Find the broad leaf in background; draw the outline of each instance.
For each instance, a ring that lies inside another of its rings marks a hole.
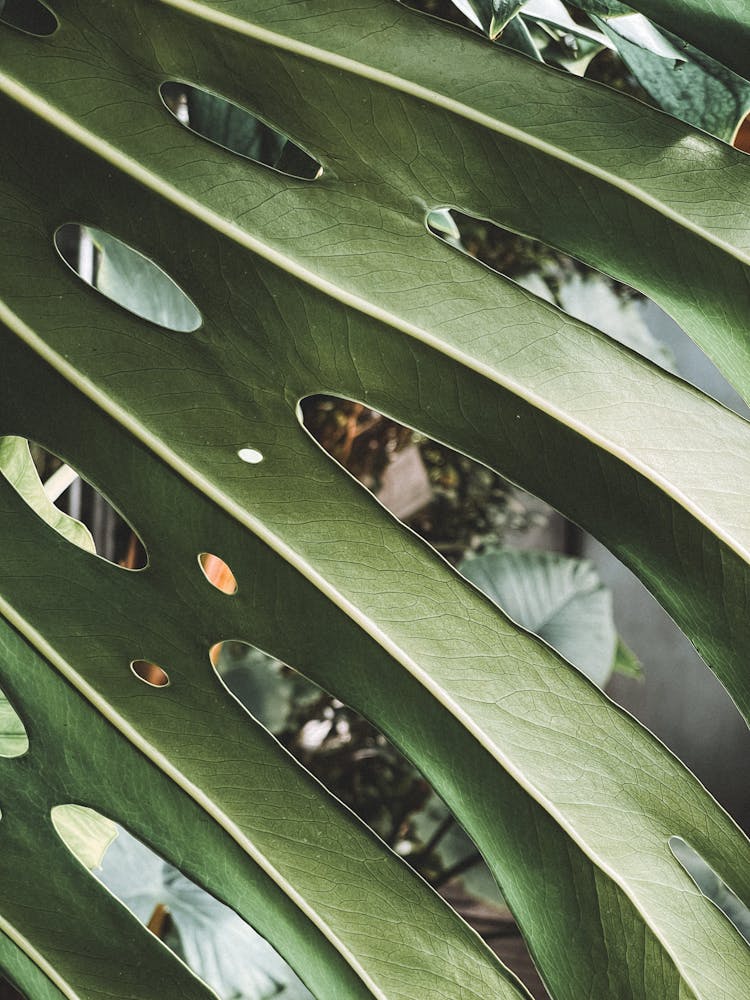
[[[632,5],[656,24],[673,32],[746,78],[750,80],[750,6],[746,0],[633,0]],[[623,5],[617,0],[585,0],[586,4],[596,5],[604,14],[615,13]]]
[[[508,614],[517,623],[542,638],[599,686],[605,686],[615,666],[618,639],[613,617],[611,592],[602,584],[591,562],[549,552],[499,550],[468,559],[460,564],[459,571]]]
[[[293,707],[299,708],[319,697],[321,690],[303,678],[296,672],[260,650],[245,643],[227,641],[222,643],[217,655],[211,656],[215,667],[224,682],[238,700],[272,733],[277,734],[285,728]]]
[[[588,8],[586,2],[583,0],[577,5],[594,16],[594,22],[614,41],[621,39],[629,44],[646,52],[655,58],[665,60],[675,68],[680,66],[685,60],[682,48],[675,45],[646,18],[640,14],[633,12],[604,17],[596,16],[595,12]]]
[[[25,728],[21,720],[4,693],[0,689],[0,757],[18,757],[27,751],[29,743]]]
[[[188,966],[224,1000],[312,1000],[312,996],[288,965],[264,939],[227,906],[214,899],[170,865],[166,863],[123,829],[118,829],[116,838],[95,864],[88,864],[66,837],[68,845],[105,885],[147,925],[158,904],[167,907],[179,940],[178,949]],[[110,822],[95,814],[100,822]]]
[[[596,20],[615,45],[618,53],[643,88],[659,106],[669,113],[731,143],[739,126],[750,109],[750,83],[694,47],[682,45],[680,64],[663,58],[651,49],[635,43],[633,39],[614,30],[621,19],[615,18],[609,20]],[[677,41],[674,36],[662,35],[670,44]]]

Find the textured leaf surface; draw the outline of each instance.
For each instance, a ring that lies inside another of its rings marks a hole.
[[[337,31],[326,34],[332,53],[288,54],[305,43],[293,37],[275,49],[251,38],[268,29],[237,20],[235,35],[215,25],[212,5],[188,6],[194,16],[178,21],[160,58],[178,75],[191,34],[218,31],[216,44],[248,46],[260,66],[253,80],[229,74],[217,91],[256,88],[246,105],[276,106],[278,118],[290,118],[294,74],[336,96],[324,120],[312,113],[297,124],[307,147],[321,152],[334,143],[336,177],[301,184],[235,161],[181,130],[153,97],[154,78],[129,82],[126,103],[140,123],[129,130],[96,113],[96,89],[53,88],[45,97],[65,103],[88,123],[84,132],[21,85],[5,81],[12,94],[54,118],[69,136],[98,149],[102,140],[128,147],[137,160],[119,157],[120,170],[134,174],[172,202],[151,198],[150,209],[191,252],[189,259],[175,259],[175,277],[217,308],[226,270],[247,274],[240,248],[255,250],[260,284],[277,283],[268,294],[288,314],[284,321],[300,329],[292,287],[310,282],[317,309],[333,331],[346,322],[360,357],[333,360],[316,351],[311,336],[300,334],[301,368],[287,377],[287,388],[300,394],[328,385],[372,405],[474,454],[587,526],[637,570],[693,640],[746,712],[750,699],[744,649],[750,645],[745,576],[750,527],[742,494],[747,480],[747,425],[685,387],[669,382],[517,288],[434,246],[414,205],[420,187],[425,201],[450,201],[459,183],[482,203],[482,173],[494,192],[486,213],[501,218],[511,192],[502,190],[505,162],[517,189],[517,170],[546,171],[560,183],[572,165],[560,147],[575,140],[548,120],[546,131],[559,133],[553,146],[536,123],[520,136],[515,121],[476,123],[472,108],[458,114],[452,100],[433,90],[429,106],[410,97],[416,75],[422,88],[435,64],[450,64],[450,54],[470,77],[489,58],[495,79],[512,73],[515,94],[527,84],[554,111],[557,96],[581,105],[600,139],[586,142],[589,165],[573,186],[585,193],[579,205],[553,197],[543,219],[551,243],[558,222],[577,249],[582,233],[603,240],[598,212],[606,211],[621,236],[607,251],[637,257],[642,276],[667,278],[689,320],[725,329],[715,344],[746,353],[747,269],[743,266],[732,289],[722,279],[722,265],[740,261],[719,238],[722,223],[701,185],[732,184],[732,228],[740,237],[747,176],[744,156],[694,132],[680,145],[678,126],[641,105],[453,33],[388,5],[359,13],[362,39],[385,12],[396,44],[403,31],[416,31],[428,47],[447,46],[445,59],[411,60],[399,95],[378,84],[384,51],[397,63],[405,44],[371,46],[372,67],[338,68]],[[415,406],[410,378],[391,379],[401,351],[418,355],[422,382],[439,386],[460,360],[464,368],[464,421],[439,405]],[[107,15],[97,47],[86,59],[87,80],[94,60],[105,80],[120,63],[129,27]],[[443,161],[435,130],[440,119],[459,145],[481,143],[471,172],[447,160],[453,178],[436,177],[433,163]],[[564,473],[549,475],[574,450],[584,483],[626,478],[616,505],[596,503]],[[58,322],[57,348],[90,378],[107,377],[108,356],[73,345]],[[182,362],[174,356],[151,375],[160,392],[196,390],[201,377],[186,378]],[[417,128],[421,140],[408,167],[374,138],[378,127],[402,137],[408,152]],[[121,218],[119,236],[164,264],[164,248],[144,246],[141,220]],[[644,190],[611,174],[603,187],[597,162],[604,144],[624,176],[642,171]],[[43,125],[21,120],[40,172],[51,137]],[[682,197],[679,216],[695,215],[693,225],[676,225],[674,210],[662,204],[665,244],[660,243],[654,190],[666,200]],[[697,520],[711,533],[711,561],[681,540]],[[217,274],[216,250],[186,221],[191,216],[230,242]],[[258,299],[247,302],[248,318],[234,317],[235,329],[272,322]],[[641,511],[646,496],[656,516],[683,522],[669,533],[644,523]],[[296,34],[314,33],[332,17],[322,14],[292,23]],[[387,345],[388,357],[367,358],[368,379],[358,373],[373,337]],[[517,452],[520,431],[541,443],[543,458]],[[493,107],[513,121],[530,105],[498,100]],[[708,610],[706,580],[720,575],[724,593]],[[485,158],[499,131],[514,135],[509,147]],[[79,146],[82,171],[109,170]],[[482,416],[489,405],[507,434],[500,439]],[[25,299],[21,318],[35,326],[39,310]],[[658,175],[645,165],[654,142],[660,149]],[[484,75],[476,106],[485,106],[492,96]],[[109,379],[107,392],[121,394],[128,379],[122,369],[119,386]],[[119,205],[136,196],[121,177]],[[632,222],[641,212],[649,235],[635,232]],[[385,204],[377,171],[389,170]],[[200,352],[205,336],[184,346],[184,353]],[[60,136],[58,157],[70,156],[68,140]],[[624,149],[622,134],[624,116],[633,132]],[[378,98],[375,120],[368,96],[373,86]],[[114,190],[104,213],[116,219]],[[741,383],[744,360],[730,366]],[[115,34],[117,47],[107,51],[104,39]],[[203,71],[210,77],[217,70],[208,57]],[[653,421],[654,404],[670,414]],[[699,274],[690,266],[708,252]],[[27,162],[16,177],[31,180]],[[219,186],[209,180],[218,169],[224,179]],[[57,67],[71,72],[67,53]],[[361,201],[363,183],[374,201]],[[165,413],[159,434],[173,423]],[[442,280],[444,296],[432,291]],[[721,304],[709,300],[721,289]]]
[[[95,708],[52,670],[46,668],[29,646],[3,624],[0,645],[4,682],[21,715],[35,720],[28,755],[3,768],[3,802],[9,804],[0,821],[0,929],[56,983],[66,997],[112,996],[150,1000],[159,997],[200,998],[213,996],[91,876],[66,847],[50,819],[51,808],[76,800],[118,821],[164,854],[218,899],[237,910],[299,970],[317,996],[413,996],[402,968],[409,968],[424,995],[517,998],[526,994],[515,988],[483,944],[430,890],[297,766],[279,745],[222,691],[200,657],[195,657],[193,713],[182,713],[168,699],[154,715],[149,705],[154,696],[115,661],[111,677],[141,724],[150,716],[162,733],[158,746],[134,734],[109,704]],[[172,745],[191,749],[199,768],[199,788],[161,756]],[[25,963],[9,961],[5,967],[27,969],[16,976],[23,987],[35,981]],[[52,774],[44,761],[63,744],[66,753]],[[37,866],[50,874],[43,882],[37,876]],[[68,670],[84,693],[87,684]],[[105,780],[91,781],[99,767]],[[222,805],[230,808],[236,823],[224,813]]]
[[[34,846],[61,875],[52,886],[30,885],[22,860],[44,810],[61,801],[86,804],[118,821],[259,928],[319,997],[511,997],[518,994],[484,947],[414,876],[321,791],[220,688],[207,654],[217,640],[241,637],[289,663],[369,717],[423,769],[487,858],[556,998],[743,999],[749,959],[739,936],[693,885],[668,850],[669,836],[683,835],[740,896],[748,896],[747,842],[699,784],[651,737],[549,649],[518,629],[395,521],[308,438],[296,419],[299,398],[322,390],[357,398],[471,454],[549,499],[624,555],[698,644],[739,702],[748,704],[748,427],[743,421],[598,333],[458,255],[425,231],[426,208],[452,204],[534,232],[654,289],[742,383],[747,374],[744,167],[740,155],[644,107],[424,21],[392,4],[263,6],[252,2],[91,4],[60,1],[61,30],[48,42],[7,35],[0,111],[21,141],[3,162],[0,285],[3,318],[0,416],[8,432],[32,436],[75,465],[130,518],[149,550],[149,568],[129,574],[69,545],[40,521],[3,479],[0,488],[7,551],[0,578],[3,611],[26,641],[9,634],[0,681],[46,740],[5,770],[2,927],[63,970],[66,984],[91,975],[103,990],[113,947],[126,949],[120,996],[201,996],[206,992],[154,942],[137,965],[142,929],[47,837]],[[71,219],[99,226],[155,260],[192,296],[204,322],[195,334],[174,334],[135,318],[82,285],[53,252],[51,233]],[[194,79],[265,117],[316,155],[325,171],[316,182],[295,181],[233,156],[180,127],[157,99],[164,79]],[[69,958],[84,945],[50,926],[51,897],[102,913],[85,970]],[[210,587],[196,564],[201,551],[229,560],[239,588],[232,598]],[[170,686],[150,690],[127,667],[137,656],[155,660],[170,673]],[[42,766],[64,735],[72,749],[54,775]],[[106,762],[108,782],[91,785],[94,762]],[[602,235],[601,216],[620,233],[616,246]],[[245,447],[263,455],[253,466],[237,459]],[[146,783],[160,810],[138,799]],[[571,107],[586,129],[570,130]]]
[[[618,641],[613,619],[611,594],[599,579],[592,564],[554,553],[501,551],[489,553],[464,562],[459,566],[461,573],[504,610],[512,620],[540,637],[601,687],[611,676]]]

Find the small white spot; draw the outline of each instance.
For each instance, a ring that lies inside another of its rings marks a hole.
[[[259,451],[252,448],[246,447],[238,450],[238,457],[244,462],[251,464],[259,464],[263,459],[263,454]]]

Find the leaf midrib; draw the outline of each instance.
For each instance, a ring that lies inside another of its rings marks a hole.
[[[0,930],[37,966],[68,1000],[86,1000],[69,984],[31,943],[0,913]]]
[[[653,924],[648,907],[644,908],[624,877],[603,860],[559,809],[539,790],[453,698],[369,617],[364,614],[281,539],[191,465],[165,445],[162,441],[55,352],[13,314],[14,324],[8,323],[8,308],[0,300],[0,317],[63,376],[112,418],[144,444],[194,488],[198,489],[239,523],[251,530],[315,586],[416,679],[477,741],[484,749],[548,814],[599,870],[618,886],[650,932],[670,957],[682,981],[698,996],[692,982],[659,929]],[[290,897],[341,953],[379,1000],[389,1000],[376,987],[346,947],[256,848],[236,824],[199,788],[192,783],[101,696],[41,634],[0,595],[0,611],[106,718],[184,790],[194,798]]]
[[[339,302],[420,342],[509,391],[633,469],[683,508],[746,563],[750,563],[750,550],[737,540],[685,493],[626,448],[613,442],[514,379],[442,340],[416,324],[403,320],[387,310],[317,274],[252,235],[217,212],[208,208],[110,144],[77,124],[71,117],[37,96],[7,75],[0,71],[0,88],[40,117],[198,220],[310,286]],[[69,373],[64,376],[75,384],[80,384],[82,375],[22,324],[36,342],[23,338],[60,371],[61,363]],[[7,324],[18,333],[19,319],[0,302],[0,317],[5,316]],[[99,403],[104,396],[90,382],[90,397]],[[583,328],[583,324],[570,317],[570,322]]]
[[[516,126],[480,111],[433,89],[353,59],[283,35],[244,19],[208,8],[197,0],[160,0],[164,4],[276,48],[344,71],[434,105],[487,128],[576,168],[622,191],[746,265],[750,265],[750,253],[746,253],[699,225],[632,183]],[[672,117],[654,108],[650,108],[653,113],[668,118]]]
[[[211,797],[191,781],[160,751],[114,708],[110,702],[88,683],[41,633],[0,594],[0,612],[94,707],[139,750],[202,808],[280,888],[321,932],[357,974],[376,1000],[389,1000],[356,958],[329,925],[294,887],[281,874],[240,828]],[[46,971],[51,968],[46,962],[20,934],[13,935],[6,930],[4,917],[0,913],[0,928],[15,940],[25,942],[27,953]],[[73,992],[67,992],[71,1000],[86,1000]]]

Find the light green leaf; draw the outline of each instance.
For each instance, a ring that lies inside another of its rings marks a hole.
[[[224,1000],[312,1000],[312,996],[283,960],[266,941],[230,909],[213,898],[171,866],[165,863],[124,831],[120,831],[117,841],[107,850],[102,869],[96,876],[119,899],[129,907],[143,924],[147,924],[159,903],[167,908],[179,937],[180,950],[187,964]],[[69,841],[68,846],[83,860]]]
[[[28,748],[28,739],[25,728],[21,720],[2,691],[0,689],[0,757],[16,757],[26,752]]]
[[[648,19],[637,13],[629,13],[603,19],[599,18],[594,20],[603,29],[608,28],[610,37],[615,36],[659,59],[664,59],[671,63],[672,68],[676,68],[686,60],[683,51],[671,43]]]
[[[602,688],[611,676],[618,641],[613,618],[611,593],[601,582],[591,562],[549,552],[504,550],[491,552],[465,561],[459,567],[461,573],[497,604],[516,622],[544,640]]]
[[[642,679],[644,673],[642,664],[632,650],[619,637],[617,645],[613,670],[617,673],[637,679]]]
[[[69,804],[55,807],[52,812],[52,820],[57,832],[77,858],[89,869],[100,867],[108,849],[118,835],[117,826],[105,817],[91,809],[80,805]]]
[[[0,437],[0,472],[39,516],[59,534],[81,548],[89,552],[96,552],[93,539],[87,527],[79,521],[59,509],[49,498],[39,478],[26,439],[14,436]]]

